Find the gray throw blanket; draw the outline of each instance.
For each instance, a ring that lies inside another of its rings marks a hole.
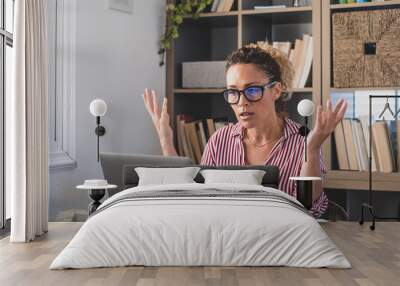
[[[220,190],[213,188],[208,189],[198,190],[174,190],[152,191],[144,191],[132,192],[121,196],[116,199],[109,202],[104,205],[101,205],[98,210],[92,213],[91,217],[108,209],[109,208],[122,202],[131,201],[140,201],[158,199],[168,199],[189,200],[194,198],[199,199],[203,198],[208,200],[213,198],[248,199],[254,199],[275,202],[289,205],[307,214],[308,214],[307,209],[299,203],[290,200],[282,196],[259,190],[244,190],[234,191]]]

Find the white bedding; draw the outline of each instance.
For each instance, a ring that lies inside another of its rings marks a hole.
[[[72,240],[51,264],[49,269],[105,267],[135,265],[156,266],[192,266],[196,265],[241,266],[280,266],[350,268],[349,262],[322,229],[316,220],[294,205],[260,198],[232,197],[185,197],[137,199],[115,202],[124,197],[146,191],[191,190],[202,192],[212,189],[220,191],[260,190],[274,196],[285,198],[295,204],[299,204],[295,199],[286,194],[275,189],[260,186],[233,184],[202,184],[193,183],[159,186],[145,186],[128,189],[106,200],[99,208],[98,213],[89,218]]]

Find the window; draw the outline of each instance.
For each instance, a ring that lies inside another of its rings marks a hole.
[[[5,154],[4,150],[5,142],[5,124],[4,120],[5,116],[5,98],[11,91],[11,74],[13,62],[12,50],[13,44],[13,33],[14,11],[14,0],[0,0],[0,57],[1,61],[0,76],[0,148],[0,228],[4,228],[6,220],[11,217],[10,206],[10,195],[5,187],[5,180],[4,182],[5,175],[4,160]]]
[[[49,53],[49,164],[50,170],[70,169],[76,167],[75,154],[75,39],[76,21],[75,17],[76,5],[76,1],[62,0],[52,0],[48,2],[48,31]]]

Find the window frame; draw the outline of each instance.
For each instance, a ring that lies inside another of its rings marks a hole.
[[[0,0],[1,10],[0,33],[0,57],[2,65],[0,69],[0,91],[1,95],[0,106],[0,171],[0,227],[1,233],[9,231],[9,227],[10,225],[9,220],[6,224],[7,219],[6,214],[6,205],[7,197],[6,199],[5,176],[5,132],[6,126],[5,117],[5,113],[6,81],[6,66],[7,56],[6,52],[7,46],[13,48],[13,34],[6,30],[6,22],[7,18],[6,9],[6,0]],[[14,14],[15,0],[12,0],[13,6],[12,13]],[[10,17],[15,17],[13,15]]]
[[[76,5],[75,1],[63,0],[54,0],[48,3],[48,9],[49,16],[48,20],[49,64],[49,166],[49,171],[72,169],[77,167],[75,148],[76,120],[75,112],[76,108],[76,74],[75,70],[76,62],[75,50],[76,26]]]

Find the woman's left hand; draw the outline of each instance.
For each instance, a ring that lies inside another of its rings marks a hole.
[[[338,123],[343,119],[345,112],[347,108],[347,102],[342,99],[340,99],[336,105],[334,109],[333,109],[331,100],[328,100],[327,103],[326,110],[323,110],[322,106],[318,106],[317,108],[315,124],[314,128],[311,131],[308,136],[308,148],[312,150],[319,150],[323,143],[335,129]]]

